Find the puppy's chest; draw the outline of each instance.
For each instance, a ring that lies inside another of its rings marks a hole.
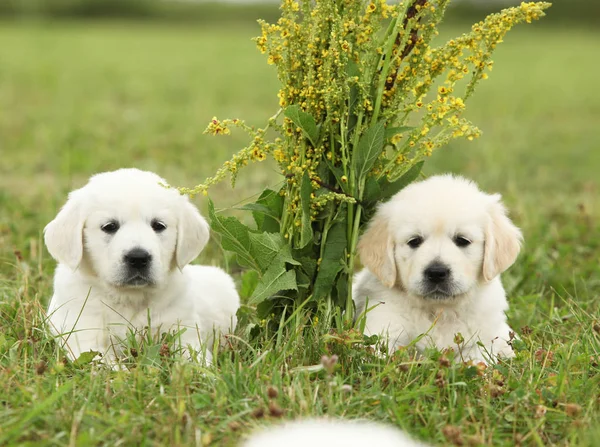
[[[107,307],[106,318],[112,322],[116,320],[139,329],[148,326],[155,326],[161,324],[163,311],[162,306],[158,306],[157,303],[142,294],[138,295],[131,295],[111,297],[110,302]]]
[[[390,303],[379,306],[375,309],[376,313],[374,320],[381,326],[388,326],[392,332],[396,332],[403,333],[411,339],[415,338],[422,334],[428,334],[429,338],[434,340],[437,345],[448,345],[452,344],[456,334],[459,333],[466,339],[473,335],[473,329],[466,318],[454,309],[450,309],[442,307],[431,307],[427,308],[409,307],[401,306],[394,303]]]
[[[441,346],[448,346],[453,344],[458,333],[465,339],[469,339],[474,335],[472,327],[467,322],[460,313],[453,310],[438,308],[423,312],[426,320],[425,324],[430,328],[429,334],[434,340],[436,345]]]

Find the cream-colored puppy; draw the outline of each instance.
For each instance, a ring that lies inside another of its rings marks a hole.
[[[166,182],[155,174],[134,169],[122,169],[93,176],[85,186],[70,193],[67,202],[55,218],[45,229],[45,242],[49,252],[59,263],[55,273],[54,292],[48,311],[51,329],[62,341],[71,357],[76,358],[84,351],[99,351],[110,364],[120,355],[121,342],[131,330],[139,330],[149,326],[154,334],[177,329],[181,346],[199,352],[211,347],[214,332],[227,332],[235,326],[239,299],[232,278],[219,268],[188,265],[201,251],[209,240],[209,226],[193,204],[175,190],[162,187]],[[208,352],[206,362],[211,360]]]
[[[387,447],[425,447],[426,445],[412,439],[396,428],[391,426],[368,421],[315,419],[309,420],[292,421],[279,426],[267,428],[252,435],[242,446],[247,447],[331,447],[335,446],[352,447],[364,447],[368,446]]]
[[[511,330],[506,321],[505,312],[508,306],[500,274],[514,262],[520,250],[521,231],[509,220],[499,194],[491,195],[481,192],[473,182],[460,177],[441,175],[410,185],[380,206],[359,242],[358,249],[363,264],[367,267],[357,275],[354,282],[353,293],[358,313],[364,312],[367,301],[366,333],[387,335],[390,353],[401,346],[407,346],[424,334],[415,344],[419,352],[428,347],[451,348],[459,352],[458,359],[478,361],[494,360],[498,356],[510,357],[514,355],[509,343]],[[459,332],[465,341],[457,345],[454,338]]]

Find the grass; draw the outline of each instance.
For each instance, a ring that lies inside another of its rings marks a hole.
[[[600,91],[595,88],[600,35],[591,30],[547,28],[542,24],[512,32],[497,52],[495,69],[469,104],[469,115],[485,132],[479,142],[455,144],[436,153],[425,167],[428,174],[451,171],[471,177],[488,190],[501,192],[527,242],[518,262],[504,276],[511,303],[509,322],[521,335],[516,359],[481,371],[473,366],[446,366],[436,353],[419,363],[400,352],[394,359],[381,359],[363,346],[355,332],[336,334],[297,313],[283,330],[252,340],[242,328],[227,350],[219,354],[216,367],[207,369],[160,354],[161,341],[149,340],[130,361],[137,366],[128,372],[114,372],[95,364],[65,365],[55,342],[43,333],[43,311],[50,296],[54,262],[44,250],[40,232],[72,190],[93,173],[130,165],[159,172],[173,183],[189,186],[200,182],[245,141],[243,135],[215,139],[201,134],[211,116],[244,118],[259,125],[276,110],[276,77],[249,39],[258,32],[253,24],[186,26],[116,22],[103,23],[45,22],[16,24],[3,23],[0,32],[0,298],[0,444],[71,445],[104,444],[232,445],[256,427],[289,418],[323,415],[387,421],[432,444],[513,445],[598,445],[600,416],[599,237],[600,200],[598,196]],[[219,207],[227,207],[279,180],[270,165],[260,165],[241,173],[237,189],[222,184],[210,194]],[[213,241],[199,261],[236,268]],[[333,354],[340,356],[334,369],[306,368]],[[456,34],[463,30],[450,25],[443,34]]]

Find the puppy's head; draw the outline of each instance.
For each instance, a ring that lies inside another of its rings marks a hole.
[[[67,202],[53,221],[48,224],[44,230],[46,247],[54,258],[74,270],[80,267],[109,285],[116,287],[131,287],[160,286],[174,267],[182,268],[199,254],[209,239],[209,226],[186,196],[181,195],[175,190],[162,187],[166,182],[155,174],[134,169],[122,169],[93,176],[83,188],[71,192]]]
[[[482,282],[489,282],[513,263],[520,249],[521,233],[508,218],[498,195],[489,195],[480,191],[474,183],[459,177],[443,175],[410,185],[380,207],[360,241],[358,249],[362,262],[387,287],[396,287],[418,297],[435,300],[458,298],[470,293]]]

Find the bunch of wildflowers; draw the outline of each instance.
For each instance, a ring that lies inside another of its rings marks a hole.
[[[258,48],[276,68],[281,85],[278,95],[280,108],[264,128],[254,129],[239,120],[212,120],[205,132],[226,136],[233,125],[250,133],[251,143],[235,155],[213,177],[186,193],[205,192],[229,173],[234,183],[240,169],[250,163],[274,157],[281,171],[283,182],[279,191],[265,190],[256,203],[247,206],[253,213],[258,228],[250,229],[234,219],[217,216],[211,206],[212,229],[222,234],[224,248],[236,251],[240,263],[257,271],[258,279],[251,301],[269,315],[278,304],[309,299],[345,307],[348,320],[352,318],[351,283],[357,239],[360,231],[378,201],[384,200],[417,177],[423,161],[436,149],[456,138],[476,139],[482,132],[463,116],[466,101],[492,68],[491,54],[513,25],[541,18],[549,3],[525,3],[490,16],[473,26],[470,32],[439,47],[431,45],[449,0],[406,0],[390,5],[384,0],[282,0],[281,17],[274,25],[261,21],[262,35],[255,39]],[[266,140],[268,129],[275,131],[276,137]]]

